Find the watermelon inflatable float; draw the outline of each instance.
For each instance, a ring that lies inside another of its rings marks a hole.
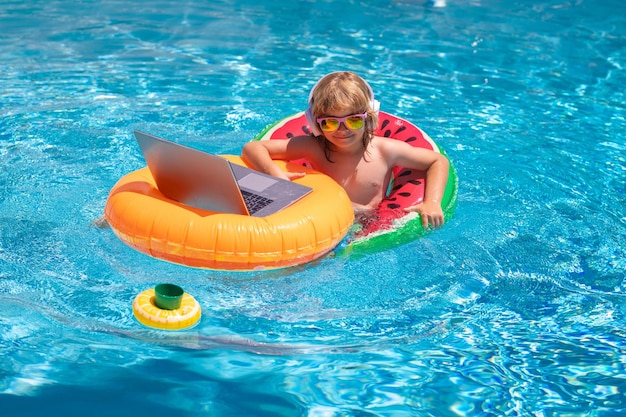
[[[365,253],[377,251],[406,243],[424,235],[426,231],[422,225],[419,213],[404,213],[404,208],[420,203],[424,199],[425,181],[425,172],[397,167],[393,170],[393,179],[386,197],[375,212],[364,219],[358,219],[348,236],[336,248],[335,253]],[[444,150],[437,145],[427,134],[413,124],[403,119],[381,111],[378,116],[378,126],[374,133],[376,135],[404,141],[413,146],[428,149],[445,154]],[[280,140],[302,135],[312,134],[303,111],[266,126],[253,140]],[[450,163],[448,180],[442,200],[442,207],[446,221],[451,218],[456,205],[458,180],[454,166]],[[293,161],[307,166],[306,160]]]

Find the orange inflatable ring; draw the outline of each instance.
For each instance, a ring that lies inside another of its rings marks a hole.
[[[122,177],[110,192],[105,208],[105,216],[113,231],[123,242],[141,252],[162,260],[198,268],[236,270],[271,269],[297,265],[317,259],[332,250],[345,236],[353,223],[354,215],[351,203],[343,188],[328,176],[301,166],[276,161],[283,169],[308,172],[305,176],[295,181],[314,189],[310,194],[279,212],[265,217],[256,217],[214,212],[191,207],[169,199],[160,193],[148,168],[143,168]],[[224,156],[232,162],[244,165],[242,160],[235,156]]]

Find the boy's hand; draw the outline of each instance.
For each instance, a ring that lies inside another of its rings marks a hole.
[[[291,181],[304,177],[307,174],[304,172],[286,172],[287,178],[288,179]]]
[[[415,211],[421,214],[422,224],[425,229],[429,229],[429,224],[431,228],[438,228],[444,224],[444,215],[439,202],[429,201],[425,201],[419,204],[405,208],[405,212]]]

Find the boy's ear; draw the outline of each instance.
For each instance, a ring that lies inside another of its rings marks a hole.
[[[312,110],[310,106],[305,112],[305,116],[309,126],[309,128],[311,131],[315,136],[319,136],[323,135],[323,134],[319,128],[317,122],[313,119]]]
[[[378,116],[378,114],[380,110],[380,102],[377,100],[373,98],[372,99],[370,103],[372,109]]]

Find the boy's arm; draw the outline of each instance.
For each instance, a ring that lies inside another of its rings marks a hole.
[[[280,178],[290,180],[300,178],[306,174],[303,172],[288,172],[284,171],[273,162],[274,159],[282,160],[297,159],[290,151],[290,143],[292,139],[284,140],[272,140],[254,141],[246,143],[242,150],[242,159],[253,168],[261,172]]]
[[[406,208],[405,211],[416,211],[421,214],[423,226],[440,227],[444,222],[443,211],[441,207],[441,201],[444,193],[448,178],[449,166],[449,161],[445,156],[437,152],[421,148],[417,148],[402,142],[394,140],[390,140],[386,144],[390,146],[389,153],[394,166],[399,166],[426,171],[426,188],[423,202],[419,204]]]
[[[421,214],[422,224],[424,228],[428,228],[429,225],[434,228],[440,227],[445,221],[441,204],[442,197],[444,193],[448,177],[449,162],[445,156],[437,153],[438,156],[426,171],[426,188],[423,203],[409,207],[404,210],[409,211],[416,211]]]

